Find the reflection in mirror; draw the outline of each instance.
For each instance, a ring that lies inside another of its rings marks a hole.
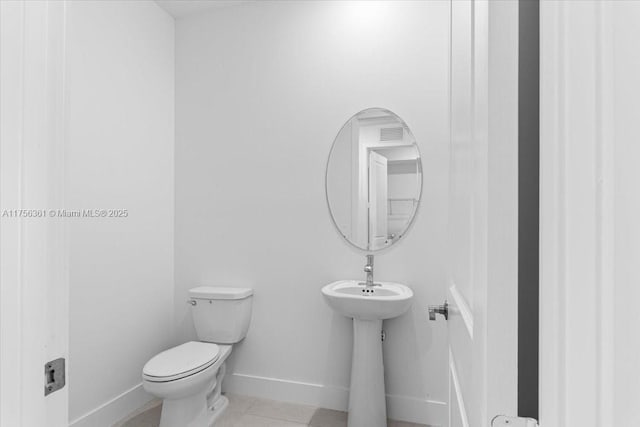
[[[419,204],[422,185],[422,169],[419,151],[415,139],[406,124],[395,113],[379,108],[371,108],[358,113],[343,126],[333,144],[327,166],[326,185],[327,199],[334,224],[344,238],[359,249],[369,252],[379,251],[392,245],[404,236],[413,220]]]

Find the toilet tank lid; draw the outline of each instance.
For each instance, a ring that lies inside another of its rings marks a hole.
[[[252,295],[253,291],[251,288],[214,287],[206,286],[196,287],[197,288],[190,289],[189,294],[191,298],[198,299],[227,300],[234,300],[247,298]]]

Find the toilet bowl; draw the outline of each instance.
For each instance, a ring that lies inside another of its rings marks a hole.
[[[212,427],[228,406],[228,399],[221,394],[222,381],[225,374],[225,362],[232,350],[232,344],[240,341],[245,337],[250,319],[252,290],[244,288],[198,287],[190,290],[190,298],[191,309],[199,341],[191,341],[161,352],[146,363],[143,369],[143,387],[149,393],[163,400],[160,427]]]

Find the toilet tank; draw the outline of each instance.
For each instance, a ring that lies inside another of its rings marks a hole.
[[[189,291],[192,315],[198,338],[201,341],[219,344],[232,344],[241,341],[246,335],[250,323],[252,307],[252,289],[248,288],[213,287],[203,286],[194,288]]]

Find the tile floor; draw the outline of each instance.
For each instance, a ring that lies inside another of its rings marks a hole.
[[[221,419],[216,423],[215,427],[347,427],[347,414],[343,412],[303,405],[299,405],[243,396],[226,394],[230,401],[229,406]],[[112,427],[158,427],[160,418],[161,406],[161,401],[156,400],[149,403]],[[390,420],[387,427],[428,427],[424,425]]]

